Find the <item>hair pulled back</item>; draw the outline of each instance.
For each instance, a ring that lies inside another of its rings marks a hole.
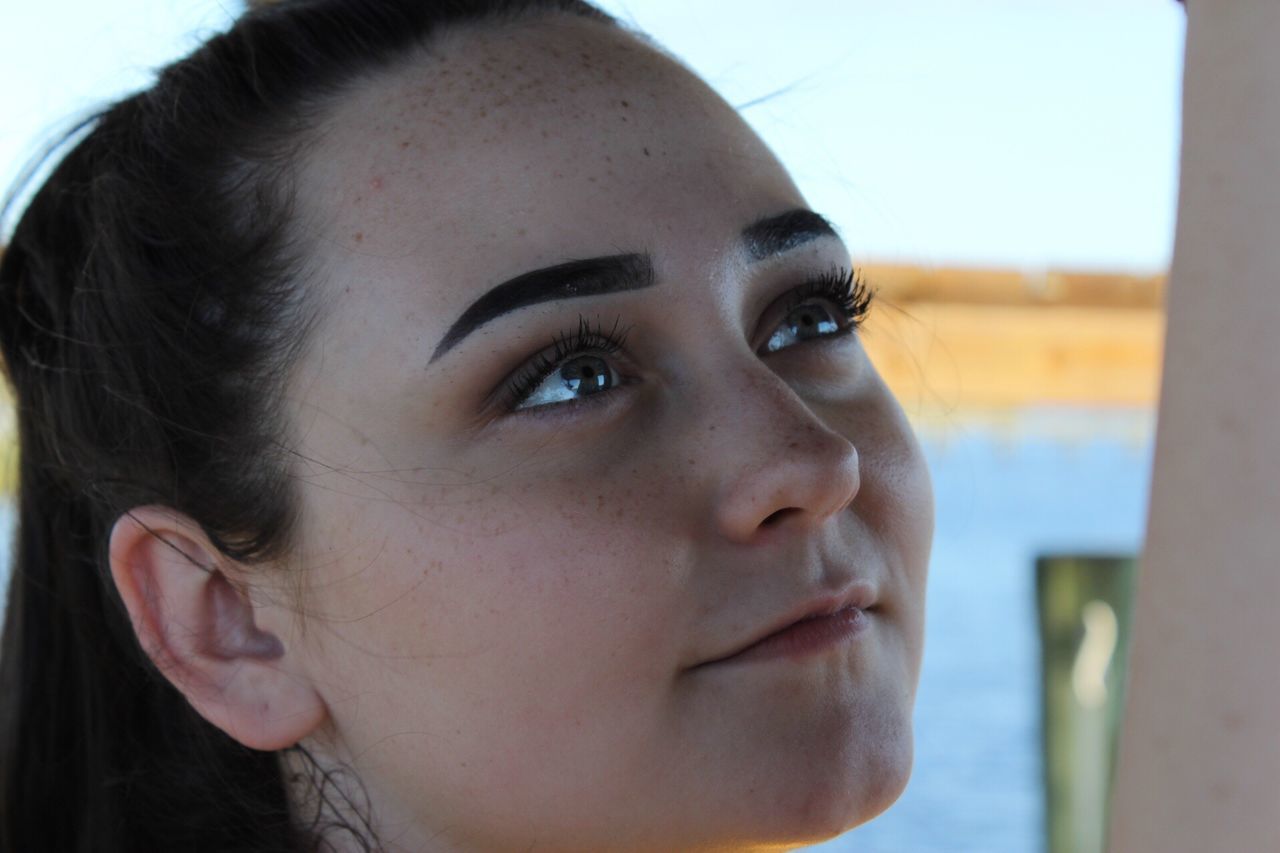
[[[305,240],[291,227],[293,167],[325,107],[351,83],[423,47],[440,27],[546,10],[613,22],[583,0],[288,0],[250,11],[190,56],[164,69],[152,87],[103,109],[71,135],[84,133],[29,202],[0,261],[0,350],[15,397],[19,440],[17,529],[0,656],[0,852],[301,851],[320,845],[319,825],[302,826],[290,815],[279,754],[247,749],[201,718],[141,650],[108,569],[107,540],[113,522],[133,506],[165,504],[197,521],[216,548],[237,561],[257,563],[289,552],[297,505],[280,405],[284,381],[318,315],[305,297]]]

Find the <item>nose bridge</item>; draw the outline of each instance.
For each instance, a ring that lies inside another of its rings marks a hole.
[[[849,505],[860,487],[858,450],[850,439],[826,426],[821,417],[780,375],[753,353],[747,352],[741,357],[727,358],[699,384],[705,389],[701,410],[707,439],[705,451],[715,482],[713,514],[721,534],[744,542],[757,535],[762,526],[772,527],[781,522],[808,527],[816,526]]]

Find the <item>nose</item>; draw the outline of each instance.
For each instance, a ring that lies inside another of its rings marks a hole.
[[[746,544],[773,530],[786,526],[801,529],[815,529],[850,505],[860,489],[859,453],[850,439],[828,427],[817,414],[779,375],[757,361],[729,397],[717,401],[717,445],[725,450],[720,467],[724,474],[716,496],[715,523],[722,536]]]

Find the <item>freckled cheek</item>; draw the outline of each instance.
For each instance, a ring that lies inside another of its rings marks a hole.
[[[474,596],[489,605],[477,618],[504,625],[512,644],[557,655],[574,648],[600,662],[633,654],[633,649],[651,643],[660,612],[669,612],[672,592],[665,567],[671,563],[671,544],[653,531],[649,515],[637,512],[633,504],[635,490],[623,487],[617,495],[584,488],[566,501],[539,501],[530,505],[500,534],[474,544],[475,565],[467,567]]]
[[[680,550],[669,514],[674,511],[672,484],[658,481],[632,457],[625,463],[601,466],[613,470],[563,477],[566,465],[526,467],[525,475],[496,487],[492,479],[473,495],[452,491],[446,496],[404,496],[392,513],[383,502],[357,521],[334,520],[341,525],[323,608],[347,623],[342,633],[387,653],[461,655],[521,656],[534,663],[570,648],[588,648],[602,660],[629,656],[650,644],[664,629],[658,617],[673,612],[673,561]]]

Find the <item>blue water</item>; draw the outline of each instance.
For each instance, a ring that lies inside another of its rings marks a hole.
[[[1039,669],[1033,593],[1035,557],[1046,552],[1137,554],[1144,531],[1152,450],[1150,418],[1048,413],[999,428],[951,427],[936,436],[921,435],[934,481],[937,509],[928,598],[926,648],[916,710],[916,756],[912,780],[900,800],[883,815],[837,839],[806,850],[875,853],[1039,853],[1045,849],[1039,733]],[[0,505],[0,555],[8,554],[8,512]]]

